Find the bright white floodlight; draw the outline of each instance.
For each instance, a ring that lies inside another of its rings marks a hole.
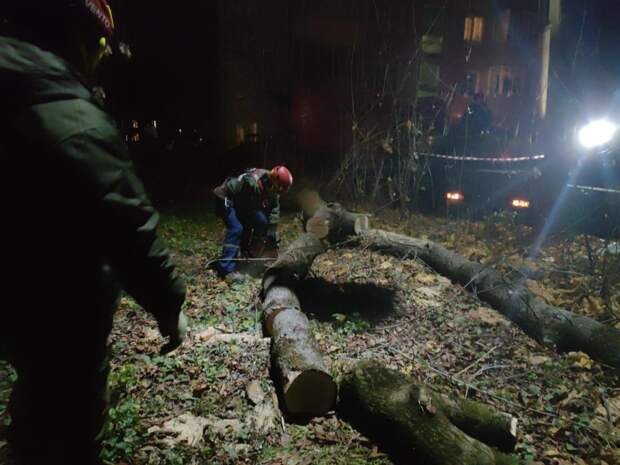
[[[589,149],[606,144],[612,139],[617,129],[617,126],[606,120],[598,120],[589,123],[581,128],[578,134],[579,141],[585,148]]]

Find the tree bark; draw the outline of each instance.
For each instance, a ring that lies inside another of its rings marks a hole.
[[[336,383],[328,372],[317,345],[312,336],[308,319],[301,310],[301,306],[293,289],[295,284],[306,276],[314,258],[324,250],[324,246],[318,238],[310,234],[304,234],[293,243],[264,274],[262,286],[262,306],[265,331],[272,339],[272,362],[279,381],[286,410],[289,414],[309,416],[322,415],[334,409],[336,401],[337,391]]]
[[[521,284],[508,283],[500,274],[490,267],[471,261],[433,242],[379,230],[367,230],[361,235],[373,249],[400,257],[416,257],[421,259],[436,271],[475,292],[478,298],[487,303],[520,327],[525,333],[542,344],[555,347],[560,351],[583,351],[593,358],[615,368],[620,368],[620,331],[590,318],[575,314],[562,308],[548,305],[534,295]]]
[[[554,347],[561,352],[574,351],[583,351],[599,361],[616,368],[620,368],[620,330],[600,323],[593,319],[575,314],[562,308],[548,305],[534,295],[521,284],[508,283],[501,275],[490,267],[469,260],[431,241],[423,240],[381,230],[369,229],[367,223],[357,228],[355,215],[348,212],[339,205],[322,203],[316,210],[316,214],[325,219],[322,224],[326,224],[329,230],[325,236],[332,242],[341,242],[354,235],[367,241],[374,250],[400,257],[417,257],[441,274],[465,286],[476,293],[477,297],[490,305],[517,325],[528,335],[542,344]]]
[[[362,361],[342,379],[340,386],[339,414],[375,441],[390,454],[395,462],[405,464],[416,463],[432,465],[491,465],[518,464],[517,458],[494,449],[484,442],[488,441],[512,451],[517,421],[508,415],[497,412],[488,406],[469,401],[451,400],[430,391],[427,387],[416,384],[397,371],[388,369],[373,361]]]
[[[327,203],[322,205],[306,219],[306,231],[315,235],[321,239],[327,239],[331,242],[338,242],[344,238],[359,234],[368,228],[368,215],[352,213],[343,208],[340,204],[334,203]]]

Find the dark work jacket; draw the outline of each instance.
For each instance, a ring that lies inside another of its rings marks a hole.
[[[184,298],[184,285],[177,276],[166,246],[157,234],[158,214],[146,197],[143,186],[134,173],[125,144],[114,122],[97,102],[77,71],[57,55],[20,40],[0,36],[0,154],[2,178],[1,199],[3,224],[1,236],[3,251],[2,303],[0,307],[0,339],[18,339],[30,331],[41,333],[65,330],[82,336],[84,343],[93,330],[107,336],[111,322],[111,310],[118,296],[116,282],[157,318],[168,318],[178,313]]]
[[[268,216],[268,221],[271,226],[275,226],[279,223],[280,211],[279,194],[267,188],[268,178],[268,170],[257,168],[252,168],[237,177],[232,177],[228,178],[219,186],[214,190],[214,194],[221,198],[226,198],[235,208],[242,219],[247,215],[251,215],[254,211],[261,210]]]

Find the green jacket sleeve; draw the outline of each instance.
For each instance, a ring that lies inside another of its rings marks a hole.
[[[159,319],[178,314],[185,297],[184,284],[176,272],[167,248],[157,232],[159,216],[147,197],[142,184],[135,174],[125,145],[115,125],[106,113],[87,101],[74,100],[51,103],[31,108],[28,118],[36,120],[30,124],[49,126],[40,131],[53,139],[47,142],[55,144],[60,157],[70,163],[81,179],[81,184],[88,187],[88,191],[83,194],[92,197],[91,205],[100,219],[99,224],[103,234],[102,252],[124,288],[140,305]]]
[[[185,295],[184,284],[177,274],[165,244],[157,232],[159,215],[147,198],[141,183],[135,174],[131,163],[125,151],[124,144],[101,129],[90,129],[63,142],[63,150],[70,156],[79,157],[81,152],[88,155],[83,158],[84,168],[91,176],[98,187],[101,224],[106,233],[105,254],[125,290],[144,308],[158,318],[165,317],[180,311]]]

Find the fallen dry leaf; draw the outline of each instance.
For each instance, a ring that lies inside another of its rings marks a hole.
[[[176,437],[163,439],[165,443],[171,446],[181,443],[184,443],[191,447],[196,447],[202,440],[205,427],[210,423],[208,419],[200,417],[196,417],[188,413],[172,419],[164,423],[162,427],[155,426],[148,429],[148,433],[164,433],[177,435]]]
[[[154,328],[146,328],[144,331],[144,340],[149,343],[158,342],[161,338],[161,336],[158,330]]]
[[[254,428],[258,433],[265,434],[274,428],[277,423],[278,415],[272,405],[266,403],[255,406],[253,415],[250,417],[250,421]]]
[[[265,398],[265,394],[263,390],[259,381],[257,380],[252,380],[246,387],[246,393],[250,401],[255,405],[262,403]]]
[[[527,288],[536,296],[540,298],[546,302],[546,303],[551,305],[555,305],[555,297],[541,284],[537,281],[529,279],[525,283]]]
[[[577,391],[573,389],[569,393],[566,398],[561,401],[560,401],[559,405],[563,407],[565,407],[581,397],[582,397],[582,394],[578,393]]]
[[[550,360],[550,357],[546,356],[537,355],[533,355],[528,358],[528,362],[532,365],[539,365],[545,363]]]
[[[232,344],[238,343],[255,344],[270,344],[270,338],[263,338],[252,333],[224,333],[212,327],[210,327],[205,330],[195,335],[195,338],[202,342],[208,343],[208,345],[221,343]]]
[[[599,314],[605,312],[605,306],[604,302],[602,298],[588,295],[582,302],[581,309],[584,314],[589,315],[594,315]]]
[[[219,419],[209,419],[206,424],[211,431],[221,436],[225,436],[230,433],[238,434],[241,430],[242,425],[240,421],[236,419]]]
[[[591,358],[586,354],[582,352],[569,352],[568,355],[569,359],[573,362],[571,366],[589,370],[593,367],[593,362]]]
[[[419,273],[415,275],[415,280],[423,284],[432,284],[436,282],[437,280],[436,275],[427,273]]]
[[[472,318],[483,322],[489,325],[494,326],[499,324],[505,322],[505,318],[498,313],[485,307],[478,307],[476,310],[470,311],[467,315]]]

